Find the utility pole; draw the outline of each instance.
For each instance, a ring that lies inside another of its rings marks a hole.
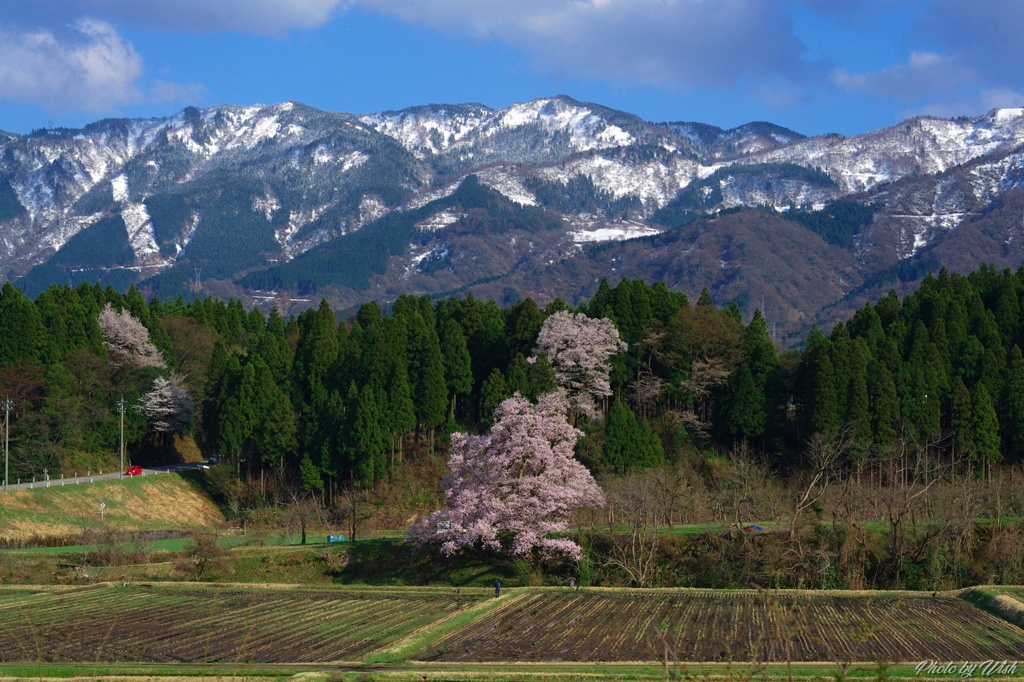
[[[11,400],[10,402],[9,394],[4,400],[2,405],[5,412],[5,462],[4,485],[5,492],[9,492],[9,413],[11,409]]]
[[[123,434],[124,424],[125,402],[123,394],[117,403],[118,412],[120,415],[120,464],[119,479],[123,477],[125,468],[124,463],[124,432]]]

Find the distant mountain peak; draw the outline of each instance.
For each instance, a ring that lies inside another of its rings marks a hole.
[[[772,267],[815,268],[816,286],[831,294],[954,242],[959,225],[1009,213],[989,210],[1005,192],[1024,186],[1024,109],[996,109],[975,118],[920,117],[858,136],[809,136],[760,120],[727,129],[699,122],[651,123],[627,112],[557,94],[495,109],[478,103],[431,104],[362,115],[318,110],[299,102],[243,106],[188,107],[164,119],[104,119],[78,129],[43,129],[27,135],[0,133],[0,271],[33,291],[52,281],[102,280],[119,286],[134,283],[160,295],[208,293],[249,297],[255,282],[289,293],[271,274],[287,266],[295,299],[320,291],[341,308],[369,297],[465,290],[574,297],[601,276],[709,277],[719,262],[718,291],[740,295],[744,268],[760,267],[743,244],[777,244],[788,253]],[[871,225],[842,226],[837,237],[826,215],[813,231],[777,217],[829,208],[839,199],[850,216],[856,203],[875,206]],[[810,319],[801,306],[820,306],[820,300],[786,298],[793,321]],[[985,221],[987,259],[1004,263],[1008,257],[990,251],[1002,236]],[[697,247],[722,253],[693,269],[684,255]],[[814,259],[810,252],[826,243],[818,233],[829,235],[827,259]],[[1013,225],[1003,238],[1006,254],[1019,241]],[[821,269],[827,261],[843,275],[833,282]],[[615,248],[594,243],[644,238]],[[619,260],[603,260],[601,249],[613,249]],[[191,275],[199,269],[205,283],[200,290]],[[703,236],[710,229],[726,229],[730,235]],[[358,278],[338,273],[350,267],[360,271]],[[729,217],[746,207],[758,210]]]

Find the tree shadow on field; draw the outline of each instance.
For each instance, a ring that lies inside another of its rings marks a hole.
[[[435,551],[416,546],[401,539],[364,539],[350,544],[339,550],[347,553],[347,561],[343,567],[333,573],[336,582],[347,584],[361,584],[387,586],[414,585],[488,586],[495,577],[505,582],[515,581],[514,570],[502,558],[484,553],[457,553],[450,557],[442,557]]]

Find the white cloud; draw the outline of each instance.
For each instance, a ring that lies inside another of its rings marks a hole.
[[[809,66],[800,59],[803,50],[780,3],[754,0],[516,0],[354,0],[353,5],[409,22],[484,40],[494,40],[528,50],[539,67],[558,76],[568,75],[681,88],[697,86],[726,86],[753,79],[778,77],[799,82]]]
[[[56,2],[39,2],[35,0],[0,0],[0,17],[26,25],[50,25],[56,17],[98,16],[112,22],[128,22],[155,28],[204,32],[209,31],[233,30],[265,34],[280,34],[292,29],[314,28],[326,22],[337,10],[348,6],[350,0],[60,0]]]
[[[973,116],[999,108],[1015,108],[1024,107],[1024,94],[1015,90],[1006,88],[984,90],[955,101],[934,103],[914,109],[901,112],[901,118],[908,118],[920,115],[927,115],[946,118],[950,118],[963,115]]]
[[[144,62],[132,44],[121,36],[109,23],[93,19],[82,19],[62,30],[22,30],[0,29],[0,100],[31,101],[52,112],[83,111],[93,113],[112,113],[122,107],[148,102],[194,102],[204,93],[203,85],[193,83],[178,83],[157,79],[143,86]]]
[[[85,19],[77,22],[71,31],[59,35],[47,30],[20,32],[0,30],[0,98],[14,100],[28,100],[36,102],[53,111],[83,110],[96,112],[139,101],[142,97],[135,82],[142,73],[142,60],[130,43],[121,38],[112,26],[104,22]]]
[[[976,80],[977,76],[973,70],[961,64],[957,57],[949,57],[932,52],[916,51],[911,53],[907,62],[866,73],[853,73],[840,69],[834,71],[833,82],[839,87],[850,92],[875,94],[899,100],[913,100],[928,96],[947,95]]]

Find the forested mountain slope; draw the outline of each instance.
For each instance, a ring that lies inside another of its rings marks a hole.
[[[921,118],[857,136],[807,136],[761,121],[726,130],[702,123],[650,123],[628,113],[559,96],[493,109],[477,104],[433,105],[360,116],[319,111],[298,103],[243,107],[190,108],[165,119],[99,121],[80,130],[50,129],[0,137],[0,270],[33,297],[52,283],[102,282],[123,291],[134,282],[147,296],[212,295],[296,313],[325,297],[338,309],[409,294],[443,295],[468,291],[509,302],[527,296],[574,301],[590,296],[600,277],[658,278],[693,297],[706,286],[718,304],[736,300],[747,320],[762,299],[779,338],[798,339],[815,319],[827,325],[881,292],[878,282],[911,286],[939,264],[964,273],[991,262],[1014,267],[1024,262],[1014,239],[1022,224],[1009,209],[1023,180],[1024,111],[1004,108],[970,120]],[[593,246],[639,238],[607,251]],[[741,219],[729,212],[750,209]]]

